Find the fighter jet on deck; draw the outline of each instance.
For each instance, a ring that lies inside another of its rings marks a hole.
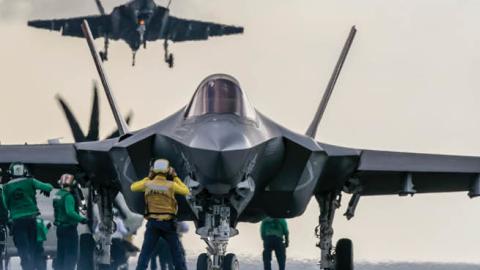
[[[227,254],[227,245],[230,238],[238,234],[237,222],[257,222],[267,216],[283,218],[297,217],[304,212],[311,198],[316,197],[321,212],[317,229],[321,253],[320,268],[331,270],[353,270],[352,241],[343,238],[333,247],[333,220],[343,192],[353,194],[346,214],[347,218],[353,217],[360,196],[385,195],[412,195],[416,193],[469,191],[470,197],[480,196],[480,157],[397,152],[356,149],[328,144],[316,140],[316,133],[356,32],[354,27],[351,31],[318,109],[307,131],[303,134],[296,133],[278,124],[255,109],[248,100],[239,82],[230,75],[218,74],[210,76],[200,83],[190,102],[168,117],[150,126],[137,131],[130,131],[114,99],[86,22],[83,28],[119,131],[119,137],[97,141],[49,145],[0,145],[0,167],[6,169],[11,162],[19,161],[28,164],[33,174],[40,179],[57,179],[62,173],[69,172],[82,176],[96,199],[102,224],[97,240],[98,261],[109,263],[109,246],[112,229],[112,208],[115,196],[121,191],[130,210],[141,214],[144,210],[144,199],[142,194],[130,192],[130,183],[147,175],[151,159],[167,158],[191,190],[191,196],[179,200],[179,220],[193,220],[197,228],[196,233],[207,243],[207,252],[198,256],[197,269],[207,270],[239,270],[239,263],[234,254]]]
[[[185,41],[206,40],[212,36],[219,36],[237,34],[243,33],[243,27],[230,26],[208,22],[204,22],[178,18],[170,15],[169,6],[165,7],[159,6],[152,0],[133,0],[123,5],[114,8],[110,14],[106,14],[103,6],[99,0],[95,0],[99,9],[100,15],[62,19],[44,20],[37,20],[29,21],[28,25],[33,27],[59,31],[65,36],[83,37],[81,28],[81,24],[84,19],[88,21],[95,39],[103,37],[105,39],[104,50],[100,54],[102,61],[108,60],[108,52],[109,40],[123,40],[131,47],[133,54],[132,65],[135,65],[135,56],[137,51],[143,45],[145,49],[148,41],[164,40],[165,62],[172,68],[174,64],[174,55],[168,52],[168,41],[179,42]]]

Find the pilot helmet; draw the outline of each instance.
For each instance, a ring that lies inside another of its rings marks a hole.
[[[74,185],[75,185],[76,182],[74,176],[70,174],[63,174],[58,181],[58,185],[59,184],[61,188],[70,187]]]
[[[24,163],[18,162],[14,162],[10,164],[10,165],[8,173],[13,177],[26,177],[28,174],[28,170]]]
[[[151,167],[151,171],[156,174],[160,173],[165,174],[167,174],[169,170],[169,161],[165,159],[158,159],[154,161]]]

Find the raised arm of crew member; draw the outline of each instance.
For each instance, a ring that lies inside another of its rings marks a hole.
[[[34,178],[32,178],[32,180],[34,187],[36,190],[40,190],[40,194],[41,193],[47,197],[51,196],[50,195],[50,193],[53,189],[53,187],[52,185],[48,183],[44,183]]]
[[[170,172],[169,173],[173,178],[173,183],[172,187],[175,193],[176,194],[184,196],[191,194],[188,188],[178,176],[173,168],[170,168]],[[154,180],[157,176],[154,174],[150,173],[149,176],[142,179],[131,184],[131,191],[136,192],[145,192],[146,189],[145,184],[149,181]]]

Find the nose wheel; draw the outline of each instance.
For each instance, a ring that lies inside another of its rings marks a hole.
[[[197,261],[197,265],[196,269],[199,270],[207,270],[211,269],[212,263],[211,259],[210,258],[207,253],[203,253],[199,255]]]
[[[223,257],[222,260],[221,267],[214,268],[213,265],[212,259],[210,257],[207,253],[204,253],[200,254],[197,260],[197,265],[196,269],[199,270],[238,270],[240,269],[239,264],[239,262],[235,254],[230,253]]]
[[[235,254],[230,253],[226,255],[223,262],[223,270],[239,270],[239,262]]]

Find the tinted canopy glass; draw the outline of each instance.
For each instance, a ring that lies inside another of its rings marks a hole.
[[[255,112],[239,85],[239,83],[233,77],[221,74],[223,75],[212,75],[205,79],[198,87],[190,103],[186,113],[186,118],[210,114],[233,114],[253,120],[255,119]]]

